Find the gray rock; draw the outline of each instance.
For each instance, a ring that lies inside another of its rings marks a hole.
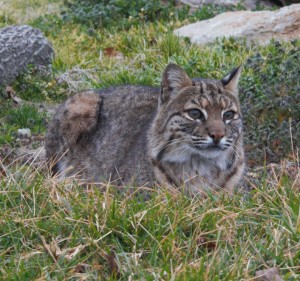
[[[245,38],[249,42],[256,42],[260,44],[266,44],[273,38],[277,40],[288,41],[294,39],[300,38],[300,4],[296,4],[284,7],[276,11],[256,11],[258,12],[244,11],[228,12],[220,14],[211,19],[202,21],[182,27],[176,30],[175,33],[179,36],[189,37],[193,43],[204,44],[214,42],[216,38],[228,37],[241,38]]]
[[[17,137],[21,139],[28,138],[32,137],[31,136],[31,130],[28,128],[21,128],[23,129],[18,129],[17,132]]]
[[[41,68],[47,69],[51,63],[52,59],[54,55],[54,51],[52,47],[41,31],[26,25],[20,26],[11,26],[0,29],[0,84],[7,84],[14,80],[30,63]]]
[[[228,7],[241,5],[247,9],[255,9],[258,5],[269,6],[273,6],[273,5],[270,1],[266,0],[181,0],[181,2],[190,6],[193,8],[198,8],[204,6],[202,5],[212,4],[214,5]]]

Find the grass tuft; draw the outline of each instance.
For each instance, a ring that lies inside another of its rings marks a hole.
[[[285,181],[292,181],[287,175],[287,170],[282,170],[281,177],[271,171],[276,168],[271,167],[264,186],[258,186],[248,194],[237,193],[233,196],[222,192],[210,194],[207,198],[188,198],[177,192],[161,188],[151,191],[149,200],[143,201],[132,195],[118,194],[110,184],[103,184],[102,188],[91,186],[86,191],[70,179],[63,181],[50,178],[42,168],[35,169],[29,165],[26,169],[22,166],[14,170],[6,170],[8,176],[1,181],[0,205],[2,212],[0,235],[2,248],[0,258],[2,266],[0,275],[5,279],[40,278],[47,276],[52,279],[83,277],[90,279],[121,280],[153,280],[153,278],[167,280],[232,280],[251,279],[257,270],[273,267],[281,268],[280,273],[287,280],[296,280],[300,277],[299,256],[299,234],[300,196],[297,190],[286,187]],[[23,170],[22,177],[17,176]]]
[[[15,126],[19,128],[27,128],[31,129],[34,133],[39,133],[44,131],[47,118],[47,117],[46,113],[42,112],[41,112],[33,106],[29,105],[23,105],[22,107],[10,110],[8,119],[8,123]]]

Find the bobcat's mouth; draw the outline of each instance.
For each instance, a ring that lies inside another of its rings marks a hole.
[[[227,146],[225,146],[219,143],[211,143],[213,144],[201,145],[202,146],[196,145],[192,145],[192,149],[193,148],[200,152],[204,153],[208,152],[211,153],[216,153],[224,151],[229,147]]]

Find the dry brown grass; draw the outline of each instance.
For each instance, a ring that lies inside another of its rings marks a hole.
[[[58,13],[61,9],[61,7],[63,0],[55,0],[51,1],[45,0],[0,0],[0,14],[8,16],[12,20],[17,24],[23,24],[42,15],[49,14]]]

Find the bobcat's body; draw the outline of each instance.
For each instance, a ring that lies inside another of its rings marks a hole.
[[[224,188],[230,190],[240,181],[244,168],[244,159],[242,137],[242,120],[236,90],[239,73],[237,70],[222,81],[198,79],[192,81],[177,65],[169,65],[163,74],[162,89],[142,86],[126,86],[110,88],[104,90],[83,92],[67,100],[58,110],[53,120],[50,124],[46,140],[46,148],[47,158],[54,163],[53,169],[55,173],[65,176],[74,175],[89,182],[111,181],[116,184],[130,183],[139,186],[145,185],[150,186],[156,183],[182,187],[189,193],[195,194],[207,189],[215,189]],[[229,121],[224,119],[224,115],[232,117]],[[234,115],[228,112],[233,111]]]

